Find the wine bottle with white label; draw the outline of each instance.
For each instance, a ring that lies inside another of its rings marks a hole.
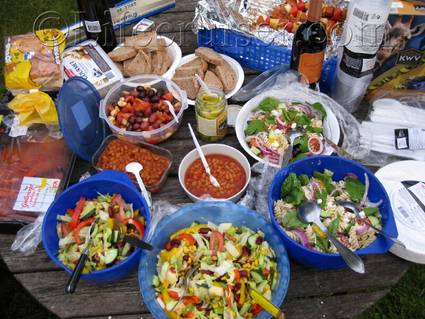
[[[345,22],[341,45],[338,52],[338,62],[335,79],[335,85],[333,90],[332,97],[350,112],[355,112],[362,100],[369,84],[372,78],[376,60],[376,54],[381,44],[384,35],[386,23],[391,9],[391,0],[351,0],[349,4],[346,22]]]
[[[81,19],[84,25],[87,38],[95,40],[107,52],[109,52],[117,46],[117,43],[114,31],[110,12],[108,2],[107,0],[77,0],[80,12]]]

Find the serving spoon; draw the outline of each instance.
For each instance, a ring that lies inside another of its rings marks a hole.
[[[358,209],[356,205],[352,202],[348,201],[336,201],[337,205],[341,206],[349,210],[353,213],[354,213],[356,217],[360,219],[364,222],[370,227],[377,233],[390,240],[394,242],[393,243],[398,245],[402,247],[402,248],[406,248],[406,247],[401,241],[394,237],[388,234],[384,231],[372,225]]]
[[[326,233],[330,242],[334,245],[347,265],[354,271],[361,274],[365,274],[365,267],[362,259],[349,249],[340,242],[327,228],[320,219],[321,208],[316,202],[310,201],[306,201],[299,207],[298,214],[299,219],[305,223],[313,223],[317,225],[322,231]]]
[[[213,93],[208,86],[202,79],[198,74],[195,74],[195,76],[201,87],[207,94],[208,95],[213,97],[217,97],[217,94]]]
[[[137,162],[132,162],[127,164],[125,168],[127,172],[131,173],[135,176],[142,193],[142,194],[146,201],[149,207],[153,206],[152,205],[151,197],[147,190],[143,181],[140,175],[140,173],[143,169],[143,165],[141,163]]]
[[[217,188],[220,188],[220,185],[216,178],[212,175],[210,168],[204,154],[198,141],[195,135],[190,123],[188,123],[189,130],[191,135],[197,151],[206,172],[212,185]]]
[[[170,101],[166,100],[163,101],[167,104],[167,105],[170,112],[177,123],[179,123],[179,120],[175,112],[174,107],[171,103]]]

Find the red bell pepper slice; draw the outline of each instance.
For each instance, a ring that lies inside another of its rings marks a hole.
[[[185,240],[191,245],[195,245],[196,241],[196,240],[192,235],[185,233],[181,233],[183,234],[180,234],[175,238],[181,240]]]
[[[211,232],[210,239],[210,249],[212,253],[212,255],[216,255],[217,251],[221,252],[224,248],[224,235],[219,232],[214,230],[214,231]]]
[[[143,238],[145,232],[145,228],[141,221],[136,219],[130,218],[126,220],[128,224],[134,225],[136,229],[137,229],[140,234],[140,238]]]
[[[258,314],[263,310],[261,306],[257,304],[253,304],[251,308],[251,312],[254,316]]]
[[[82,197],[83,198],[80,198],[76,205],[76,207],[72,216],[72,218],[69,224],[71,230],[73,230],[77,227],[79,220],[80,215],[84,207],[86,199]]]
[[[69,224],[67,223],[62,222],[60,225],[61,229],[62,236],[65,237],[70,233],[70,231]]]
[[[228,285],[225,290],[225,295],[227,306],[230,308],[232,308],[232,302],[231,293],[232,287],[229,285]]]
[[[241,277],[240,273],[238,269],[234,269],[235,278],[236,282],[240,282]]]
[[[179,295],[176,291],[172,290],[168,290],[168,294],[170,297],[171,298],[175,299],[179,299]]]
[[[74,230],[73,231],[73,235],[76,243],[79,245],[81,242],[79,236],[80,238],[80,230],[85,227],[90,225],[94,222],[95,218],[93,217],[92,217],[85,220],[78,224]]]
[[[200,304],[202,302],[200,298],[197,296],[185,296],[183,299],[184,306],[185,305],[193,304],[195,305]]]

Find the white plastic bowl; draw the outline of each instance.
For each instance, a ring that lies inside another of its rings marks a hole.
[[[241,198],[245,191],[248,185],[251,178],[251,169],[250,164],[246,157],[241,152],[234,148],[230,146],[223,144],[208,144],[201,147],[205,155],[212,154],[219,154],[228,156],[236,160],[242,166],[245,171],[246,177],[246,182],[243,188],[236,194],[229,198],[225,199],[218,199],[221,200],[227,200],[231,201],[236,202]],[[183,158],[180,164],[178,172],[179,181],[181,186],[192,201],[196,202],[206,200],[195,196],[189,192],[185,185],[184,180],[186,172],[188,168],[193,162],[199,158],[197,150],[193,149]],[[213,200],[218,200],[216,199],[210,199]]]
[[[237,77],[237,79],[236,84],[234,89],[225,95],[226,99],[229,99],[239,91],[242,86],[244,82],[245,76],[244,72],[240,64],[234,59],[226,55],[220,54],[222,58],[228,62],[234,71]],[[196,54],[190,54],[181,58],[179,65],[174,69],[174,73],[176,68],[182,65],[187,63],[196,58]],[[190,99],[188,99],[188,104],[191,105],[195,105],[195,101]]]
[[[253,110],[258,107],[259,103],[266,97],[274,97],[283,100],[292,100],[286,96],[282,97],[282,92],[278,91],[268,91],[257,96],[246,102],[240,111],[236,119],[235,128],[238,141],[243,148],[251,157],[260,162],[265,162],[263,159],[255,155],[251,150],[245,139],[245,131],[248,119]],[[338,144],[340,137],[340,129],[338,121],[334,114],[326,104],[323,104],[327,114],[326,118],[323,123],[323,132],[326,137],[330,139],[333,143]],[[326,144],[324,151],[321,155],[331,155],[335,150],[327,145]],[[318,102],[316,98],[306,102],[313,103]],[[278,164],[269,163],[270,166],[279,168]],[[298,101],[295,96],[292,101]]]
[[[173,62],[169,68],[164,74],[160,75],[161,76],[167,79],[171,79],[174,75],[176,68],[180,65],[182,57],[182,53],[181,49],[176,42],[169,38],[165,36],[158,35],[157,38],[159,39],[163,39],[165,40],[168,51]],[[116,48],[122,47],[125,44],[121,43]],[[141,74],[139,75],[143,75],[145,74]]]

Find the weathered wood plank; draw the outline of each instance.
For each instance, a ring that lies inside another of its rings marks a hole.
[[[147,312],[139,293],[136,275],[135,273],[116,284],[98,285],[81,282],[76,293],[72,295],[65,294],[61,283],[66,284],[67,275],[63,272],[49,272],[45,273],[26,273],[17,275],[18,280],[27,287],[31,287],[30,291],[42,304],[62,318],[89,317],[132,314],[143,314]],[[288,298],[284,305],[284,309],[288,311],[288,318],[317,318],[319,314],[332,318],[351,318],[381,298],[388,291],[388,286],[373,292],[358,292],[332,296],[330,292],[321,291],[322,296],[316,296],[306,299],[293,294],[294,289],[289,291]],[[307,282],[314,283],[310,278],[304,278]],[[363,281],[369,281],[365,277]]]
[[[381,291],[332,296],[321,298],[299,299],[290,299],[285,303],[284,307],[287,318],[296,319],[322,318],[343,319],[352,318],[371,306],[378,300],[382,298],[390,290],[386,289]],[[150,314],[141,314],[132,314],[107,316],[87,317],[78,317],[77,319],[146,319],[150,319],[155,318]]]

